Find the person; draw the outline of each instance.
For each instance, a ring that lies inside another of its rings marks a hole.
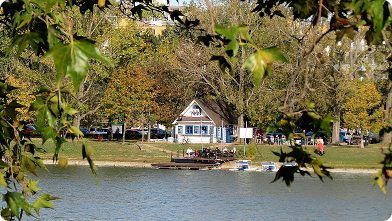
[[[324,150],[324,146],[323,141],[324,140],[320,139],[318,145],[318,154],[321,156],[325,154]]]
[[[119,129],[117,126],[115,133],[115,137],[118,142],[120,135]]]
[[[227,158],[228,154],[228,150],[226,146],[225,146],[222,151],[224,156],[226,156]]]
[[[193,151],[190,145],[189,148],[187,150],[187,154],[189,158],[190,158],[193,152]]]
[[[301,146],[305,146],[306,143],[305,140],[306,135],[305,137],[306,133],[306,132],[304,129],[302,133],[303,135],[303,137],[301,137]]]
[[[108,135],[108,139],[110,142],[113,138],[113,133],[111,125],[108,129],[108,133],[107,131]]]
[[[205,147],[203,147],[201,157],[207,157],[207,148]]]

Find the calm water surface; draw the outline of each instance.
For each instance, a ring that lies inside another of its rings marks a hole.
[[[142,168],[131,168],[101,167],[98,172],[100,185],[99,189],[88,167],[78,166],[70,166],[64,170],[56,167],[49,167],[50,172],[41,171],[39,175],[40,183],[37,185],[45,191],[62,198],[54,201],[55,210],[41,209],[41,220],[182,220],[335,220],[387,220],[392,214],[392,200],[390,196],[384,196],[378,187],[372,187],[372,180],[368,174],[334,174],[334,180],[327,180],[323,183],[316,178],[297,176],[290,192],[281,181],[271,184],[274,174],[270,173],[230,171],[220,170],[212,171],[158,170]],[[387,191],[392,194],[392,188],[388,187]]]

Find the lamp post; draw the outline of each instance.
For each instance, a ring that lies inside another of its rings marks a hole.
[[[202,132],[203,134],[202,127],[202,120],[201,118],[200,124],[200,128],[201,142],[201,149],[203,149],[203,141]]]

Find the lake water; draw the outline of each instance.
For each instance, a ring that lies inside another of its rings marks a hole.
[[[291,193],[281,181],[270,183],[273,179],[274,173],[268,173],[219,170],[209,171],[169,170],[158,170],[143,168],[100,167],[98,173],[101,188],[97,187],[96,183],[88,167],[80,166],[70,166],[65,169],[49,166],[50,172],[40,172],[38,187],[62,199],[54,200],[55,209],[41,209],[41,220],[185,220],[357,220],[387,220],[392,214],[392,200],[389,195],[385,196],[377,186],[372,187],[372,180],[369,174],[334,174],[334,180],[327,179],[324,183],[313,177],[296,176]],[[392,189],[388,186],[387,191],[392,195]]]

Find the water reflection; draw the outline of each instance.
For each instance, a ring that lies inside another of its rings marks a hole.
[[[334,174],[334,180],[327,180],[323,183],[316,178],[297,176],[290,192],[281,181],[271,184],[274,174],[268,173],[217,170],[213,171],[161,170],[135,168],[127,168],[105,167],[99,168],[99,177],[101,188],[98,188],[88,167],[78,166],[70,166],[64,170],[56,167],[50,167],[50,173],[41,171],[39,175],[40,181],[38,186],[48,192],[63,199],[54,201],[55,210],[41,209],[42,220],[214,220],[218,219],[227,220],[375,220],[387,220],[391,215],[391,198],[382,194],[378,187],[372,187],[370,175],[354,174]],[[388,191],[392,190],[389,186]]]

